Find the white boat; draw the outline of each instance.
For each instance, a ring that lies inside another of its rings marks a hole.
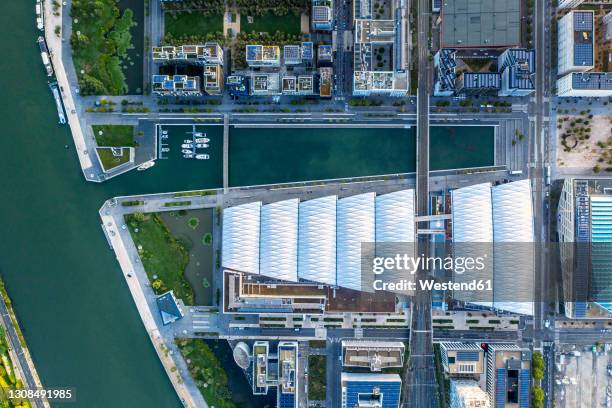
[[[193,144],[183,144],[182,143],[181,148],[186,149],[188,149],[193,148]]]
[[[152,167],[156,164],[155,163],[152,159],[151,161],[146,162],[137,167],[137,171],[143,171]]]
[[[65,124],[66,122],[66,117],[64,111],[63,103],[61,97],[58,87],[57,82],[52,82],[54,83],[49,83],[49,87],[52,93],[55,100],[58,115],[60,124]]]
[[[161,137],[161,139],[168,139],[168,135],[166,135],[162,134]]]
[[[162,130],[162,135],[167,135],[168,133],[168,131],[166,130]]]
[[[193,142],[193,140],[187,139],[186,139],[182,142],[185,144],[192,144]]]
[[[40,36],[39,36],[37,41],[39,46],[41,58],[47,72],[47,76],[52,76],[54,72],[49,57],[49,52],[44,37]]]
[[[197,143],[205,143],[210,142],[210,139],[208,138],[202,137],[204,138],[196,138],[195,141]]]
[[[193,158],[195,156],[192,153],[190,154],[184,154],[183,157],[187,159]]]
[[[184,154],[193,154],[193,150],[187,149],[183,149],[182,152]]]
[[[210,158],[211,157],[207,154],[199,154],[195,155],[195,158],[199,160],[205,160]]]
[[[40,1],[37,1],[35,6],[36,16],[37,27],[40,31],[44,30],[43,10],[42,5]]]
[[[197,148],[207,148],[210,146],[207,144],[203,143],[199,143],[194,146]]]
[[[202,137],[203,135],[203,133],[201,132],[197,132],[193,133],[193,134],[195,138]]]
[[[170,148],[163,148],[162,147],[161,152],[169,152],[170,150]]]

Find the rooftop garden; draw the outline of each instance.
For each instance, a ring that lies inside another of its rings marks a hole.
[[[80,89],[81,95],[117,95],[126,93],[128,89],[124,72],[121,67],[122,61],[127,58],[127,50],[132,47],[132,38],[129,30],[134,24],[132,10],[127,9],[121,14],[114,0],[97,0],[93,2],[88,0],[73,0],[71,10],[71,16],[73,20],[72,34],[70,40],[72,48],[72,55]]]
[[[308,400],[324,401],[326,398],[326,355],[310,355],[308,358],[309,375],[308,382]]]
[[[236,0],[237,9],[240,14],[252,16],[261,16],[270,13],[276,16],[285,16],[291,13],[298,15],[301,13],[308,13],[310,5],[310,0],[241,0]]]
[[[189,261],[189,253],[184,243],[174,237],[158,214],[154,213],[147,214],[137,212],[124,216],[152,287],[156,294],[161,294],[173,289],[176,297],[182,299],[186,305],[194,304],[194,295],[193,290],[183,273]]]
[[[97,145],[101,147],[135,147],[136,145],[134,138],[134,126],[130,125],[92,125],[92,130],[96,139]]]

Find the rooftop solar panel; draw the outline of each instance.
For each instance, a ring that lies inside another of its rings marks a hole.
[[[574,65],[581,66],[588,66],[593,65],[593,44],[576,44],[574,47]]]

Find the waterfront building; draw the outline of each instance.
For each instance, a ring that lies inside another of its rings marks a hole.
[[[251,67],[280,67],[281,60],[280,53],[280,47],[276,46],[252,45],[246,45],[246,62]]]
[[[408,93],[409,87],[407,37],[407,6],[405,0],[398,0],[390,3],[387,7],[392,7],[391,14],[392,18],[385,20],[372,17],[372,0],[354,1],[354,52],[353,95],[358,96],[378,95],[404,96]]]
[[[583,0],[559,0],[557,8],[562,9],[572,9],[580,5],[585,1]]]
[[[473,380],[464,380],[450,379],[450,408],[491,408],[489,396],[479,387],[477,382]]]
[[[170,290],[156,298],[156,303],[158,307],[162,321],[163,325],[167,325],[176,321],[183,318],[184,314],[172,290]]]
[[[341,372],[342,408],[367,407],[394,408],[399,408],[401,389],[401,377],[397,374],[391,374],[353,373]]]
[[[349,340],[342,340],[343,367],[350,367],[366,368],[373,372],[379,372],[386,368],[403,367],[404,361],[404,353],[405,347],[403,342],[387,341]]]
[[[283,56],[285,65],[294,65],[302,63],[302,57],[301,49],[300,45],[285,45],[283,48]]]
[[[492,406],[502,408],[519,408],[529,408],[531,394],[530,390],[531,382],[531,354],[529,350],[519,348],[516,344],[488,344],[487,348],[486,383],[486,391],[488,395]]]
[[[278,372],[277,408],[298,408],[298,375],[299,371],[298,364],[298,342],[293,342],[283,341],[278,344],[277,355],[278,353]]]
[[[312,0],[312,7],[311,18],[312,26],[313,30],[318,31],[331,31],[333,27],[333,0]]]
[[[520,29],[521,13],[520,0],[445,0],[441,12],[441,48],[507,48],[520,46]]]
[[[224,71],[222,66],[217,64],[208,64],[204,66],[204,90],[206,94],[213,95],[221,95],[223,91],[224,79]]]
[[[612,73],[590,72],[571,72],[562,77],[557,80],[557,92],[558,96],[575,97],[607,97],[612,96]]]
[[[535,91],[535,50],[531,50],[519,48],[512,48],[503,52],[498,59],[498,68],[501,73],[501,89],[499,93],[500,96],[527,96],[531,94]]]
[[[311,75],[302,75],[296,76],[290,75],[286,75],[281,78],[282,86],[282,95],[314,95],[314,77]]]
[[[320,97],[325,98],[331,98],[332,94],[333,82],[333,68],[329,67],[322,67],[318,69],[319,79],[319,93]]]
[[[461,274],[454,273],[455,282],[461,283],[476,280],[492,281],[492,291],[455,291],[454,298],[468,304],[528,315],[533,315],[535,271],[533,245],[534,235],[531,185],[529,179],[519,181],[493,186],[489,183],[483,183],[457,189],[451,191],[452,210],[452,238],[455,257],[486,257],[483,269]],[[520,292],[515,283],[520,281]]]
[[[557,65],[558,73],[561,76],[571,72],[585,72],[594,69],[594,11],[574,10],[567,14],[558,21],[558,61]]]
[[[152,80],[152,91],[155,95],[162,96],[201,96],[202,94],[200,83],[200,78],[196,76],[178,75],[168,76],[170,75],[153,75]]]
[[[457,64],[455,57],[456,50],[448,48],[441,48],[434,56],[434,96],[451,96],[455,94],[455,82],[457,78],[456,70]]]
[[[280,73],[268,73],[260,72],[262,73],[252,72],[250,80],[250,96],[270,96],[281,95]]]
[[[229,94],[233,97],[241,97],[248,96],[250,90],[249,77],[242,75],[231,75],[227,77],[225,87]]]
[[[610,249],[612,238],[612,230],[608,221],[612,215],[612,181],[604,178],[570,178],[565,180],[559,201],[557,217],[557,231],[559,238],[559,246],[566,316],[570,318],[610,318],[612,314],[612,279]]]
[[[267,394],[269,385],[268,381],[269,369],[269,341],[255,341],[252,354],[253,356],[253,371],[252,375],[253,381],[253,395],[263,395]]]
[[[465,376],[470,377],[484,373],[484,351],[477,343],[467,342],[444,342],[440,344],[441,361],[445,372],[451,376]]]
[[[202,45],[192,45],[170,46],[153,47],[152,52],[154,62],[167,63],[178,62],[198,64],[214,64],[223,65],[223,50],[218,43],[207,43]]]

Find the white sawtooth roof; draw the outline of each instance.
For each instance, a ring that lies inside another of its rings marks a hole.
[[[337,196],[327,196],[299,203],[298,229],[298,278],[332,285],[336,285],[336,208]]]
[[[457,189],[452,191],[452,216],[453,238],[453,242],[472,242],[489,243],[493,242],[492,210],[491,189],[490,183],[483,183]]]
[[[373,243],[375,239],[375,198],[376,194],[372,192],[349,197],[338,200],[337,207],[337,285],[356,290],[361,290],[361,265],[362,261],[361,250],[362,243],[369,242]]]
[[[529,179],[519,181],[492,187],[493,223],[494,239],[495,243],[494,274],[493,286],[494,290],[494,308],[501,310],[529,315],[533,315],[534,283],[535,268],[534,263],[534,234],[531,185]],[[520,289],[520,295],[516,294]]]
[[[415,241],[414,218],[414,201],[415,197],[414,190],[402,190],[386,194],[376,196],[376,208],[375,212],[376,218],[376,242],[390,242],[395,243]]]
[[[223,267],[231,269],[255,274],[259,273],[260,228],[260,220],[261,202],[252,202],[245,204],[226,208],[223,213],[222,256]]]
[[[297,281],[298,231],[298,210],[299,202],[297,198],[264,205],[261,210],[260,262],[260,274],[286,281]]]

